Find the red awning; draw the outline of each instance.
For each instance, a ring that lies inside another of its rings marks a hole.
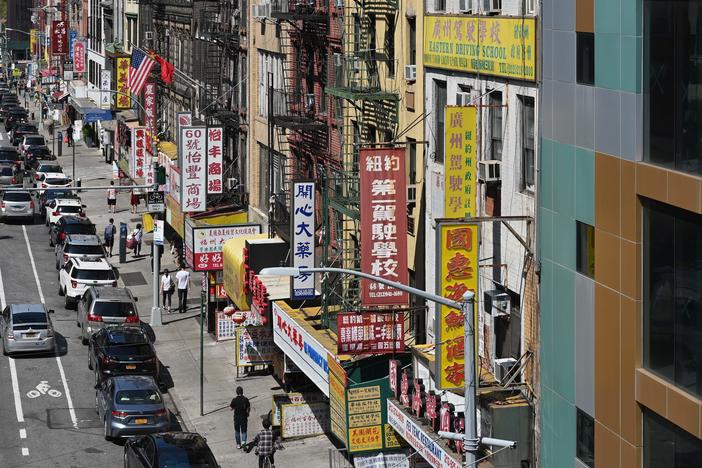
[[[53,69],[45,69],[40,72],[42,77],[46,77],[53,76],[57,74],[57,70],[52,68]]]
[[[52,92],[51,96],[55,101],[59,101],[69,95],[68,91],[58,91],[53,93]]]

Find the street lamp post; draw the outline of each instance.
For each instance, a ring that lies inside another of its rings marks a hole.
[[[340,268],[325,267],[317,268],[277,267],[271,267],[260,270],[259,275],[282,276],[298,276],[302,273],[335,273],[351,275],[374,281],[409,293],[444,306],[460,310],[464,317],[464,353],[465,357],[464,372],[464,383],[465,415],[466,421],[464,434],[440,431],[439,436],[455,440],[463,441],[466,452],[465,467],[472,468],[476,465],[477,452],[480,443],[487,445],[506,447],[515,447],[517,442],[484,437],[480,439],[477,435],[476,404],[476,377],[473,310],[474,306],[474,293],[469,291],[464,294],[463,301],[459,302],[399,283],[358,271]]]

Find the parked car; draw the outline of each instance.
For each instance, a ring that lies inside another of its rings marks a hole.
[[[30,123],[23,123],[16,126],[11,133],[11,140],[12,144],[16,146],[22,141],[24,136],[27,135],[38,134],[38,129],[36,124]]]
[[[17,168],[13,165],[0,165],[0,186],[6,186],[17,185],[21,186],[23,182],[23,172],[17,170]]]
[[[72,182],[70,178],[63,173],[44,173],[39,179],[36,183],[36,188],[43,189],[38,192],[41,193],[44,189],[51,188],[70,187]]]
[[[164,404],[162,396],[153,377],[132,375],[113,377],[100,384],[96,384],[96,403],[98,415],[103,423],[105,440],[110,440],[116,437],[122,437],[153,433],[166,432],[170,426],[170,415]]]
[[[24,159],[22,155],[13,147],[0,147],[0,164],[12,164],[17,167],[20,168]]]
[[[61,188],[55,189],[49,189],[44,191],[38,198],[38,205],[40,209],[40,213],[41,217],[46,217],[46,205],[50,200],[57,199],[66,199],[68,198],[79,199],[75,191]]]
[[[3,351],[5,355],[18,352],[49,352],[54,350],[54,329],[49,315],[55,311],[45,309],[44,304],[11,304],[5,307],[0,318],[0,333],[2,333]]]
[[[4,191],[0,193],[0,217],[3,221],[14,220],[25,220],[32,223],[34,219],[34,203],[28,191]]]
[[[48,147],[44,146],[30,146],[25,152],[25,161],[30,163],[33,161],[54,161],[57,159],[55,155],[53,155]]]
[[[54,162],[46,162],[38,161],[29,168],[31,172],[33,181],[36,188],[38,182],[42,175],[49,173],[63,173],[62,167],[58,164]]]
[[[0,106],[0,119],[5,120],[8,116],[10,111],[14,109],[21,109],[17,102],[13,102],[7,101],[9,102],[3,102]]]
[[[51,201],[46,205],[45,225],[49,226],[56,223],[61,216],[68,215],[74,215],[80,217],[85,217],[84,204],[83,206],[80,199],[72,198],[63,199],[59,198]]]
[[[89,369],[94,370],[96,383],[100,383],[109,378],[120,375],[143,375],[152,376],[158,383],[159,369],[159,362],[154,347],[149,340],[145,332],[139,327],[129,327],[120,326],[100,329],[89,338]]]
[[[72,234],[96,234],[95,226],[89,219],[71,215],[64,215],[51,227],[50,234],[50,246],[54,246],[58,244],[63,243],[67,235]]]
[[[131,438],[126,441],[124,448],[124,458],[125,468],[156,468],[167,467],[190,468],[220,468],[204,437],[197,433],[181,432],[166,432],[168,433],[153,434]]]
[[[64,297],[64,304],[67,309],[70,308],[78,302],[89,286],[117,286],[115,271],[106,259],[102,258],[98,259],[86,258],[71,258],[66,263],[59,271],[59,295]]]
[[[93,259],[105,258],[105,251],[100,238],[96,235],[74,234],[68,234],[66,240],[61,244],[57,244],[55,250],[56,260],[55,264],[57,269],[62,268],[69,258],[95,258]]]
[[[134,297],[128,288],[115,288],[89,287],[84,293],[77,305],[76,317],[77,321],[77,326],[81,328],[81,340],[83,344],[87,344],[91,334],[106,327],[115,325],[130,326],[140,326],[140,320],[136,303],[139,299]]]
[[[46,146],[46,142],[43,136],[36,134],[31,134],[29,135],[25,135],[22,140],[20,144],[18,150],[23,154],[31,146]]]
[[[10,132],[16,126],[27,121],[28,117],[27,112],[23,109],[11,109],[8,114],[5,120],[5,128],[6,132]]]

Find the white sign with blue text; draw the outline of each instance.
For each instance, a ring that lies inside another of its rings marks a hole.
[[[310,181],[298,181],[293,183],[293,210],[291,232],[291,258],[292,266],[303,269],[315,267],[315,183]],[[291,299],[298,300],[311,299],[315,297],[315,278],[313,274],[307,274],[303,273],[293,278],[291,284]]]

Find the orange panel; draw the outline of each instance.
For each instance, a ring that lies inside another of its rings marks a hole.
[[[619,354],[620,324],[620,299],[619,294],[599,284],[595,284],[595,418],[600,422],[616,432],[620,431],[620,363],[618,358]]]

